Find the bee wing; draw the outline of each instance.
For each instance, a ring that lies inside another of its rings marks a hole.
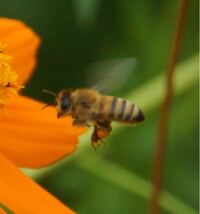
[[[91,88],[100,92],[105,93],[110,93],[115,91],[125,84],[125,83],[132,72],[133,72],[136,65],[136,59],[134,58],[119,58],[115,59],[110,59],[101,61],[94,63],[88,68],[89,76],[88,82],[90,87]]]

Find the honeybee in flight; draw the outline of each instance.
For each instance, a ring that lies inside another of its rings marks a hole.
[[[93,125],[94,129],[91,138],[91,143],[93,148],[95,149],[97,144],[105,138],[111,133],[112,129],[111,123],[114,121],[126,124],[135,124],[144,121],[144,115],[142,111],[138,106],[127,100],[120,98],[112,96],[104,95],[96,90],[94,89],[81,88],[79,89],[65,89],[61,90],[58,94],[51,92],[47,90],[42,91],[55,95],[55,100],[54,104],[57,109],[57,117],[60,118],[66,116],[71,116],[73,119],[73,126],[84,126]],[[112,72],[113,77],[111,76],[107,79],[116,77],[116,73],[117,74],[121,73],[121,68],[119,67],[122,63],[122,62],[126,65],[130,61],[122,61],[121,64],[118,63],[118,67],[115,66],[115,70],[118,70]],[[123,82],[123,78],[121,78],[121,82]],[[51,103],[46,106],[52,105]],[[97,68],[98,66],[94,66]],[[102,68],[102,62],[101,65]]]

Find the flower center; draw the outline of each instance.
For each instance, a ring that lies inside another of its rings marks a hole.
[[[11,65],[12,56],[4,54],[3,51],[4,50],[6,45],[0,43],[0,107],[4,105],[11,99],[13,95],[16,96],[18,91],[21,87],[17,82],[18,76],[14,70],[12,70]]]

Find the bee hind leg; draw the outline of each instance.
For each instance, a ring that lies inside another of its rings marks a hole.
[[[98,132],[98,128],[95,124],[94,126],[94,128],[91,138],[91,144],[94,150],[96,151],[96,145],[98,145],[99,139]]]
[[[105,142],[102,140],[105,138],[109,135],[112,129],[111,124],[111,122],[109,121],[104,121],[102,122],[96,121],[96,125],[95,123],[94,128],[91,138],[91,142],[92,146],[96,151],[96,146],[94,145],[101,145],[98,143],[101,143],[105,145]]]

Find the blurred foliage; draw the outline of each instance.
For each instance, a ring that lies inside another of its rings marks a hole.
[[[146,83],[166,69],[177,15],[179,1],[167,0],[160,1],[156,0],[147,1],[143,0],[94,0],[52,1],[42,0],[38,1],[24,0],[0,0],[0,12],[1,16],[16,18],[22,20],[31,26],[42,37],[42,45],[39,52],[38,61],[38,66],[24,93],[45,101],[49,99],[40,91],[44,88],[56,91],[66,87],[80,87],[87,86],[87,68],[90,63],[104,59],[118,57],[134,57],[138,59],[138,65],[136,70],[118,94],[125,97],[127,93]],[[195,85],[184,94],[174,97],[170,118],[169,139],[165,164],[165,189],[198,210],[198,87]],[[98,213],[148,213],[149,202],[79,167],[75,162],[71,161],[66,166],[59,168],[40,180],[41,184],[65,203],[81,214]],[[123,168],[142,176],[147,179],[151,179],[152,158],[157,128],[157,123],[159,112],[159,105],[148,114],[146,121],[133,129],[125,128],[119,132],[113,132],[105,147],[101,147],[97,152],[107,160],[110,160]],[[180,61],[184,61],[198,52],[198,1],[194,0],[190,2]],[[95,152],[91,149],[91,153]]]

